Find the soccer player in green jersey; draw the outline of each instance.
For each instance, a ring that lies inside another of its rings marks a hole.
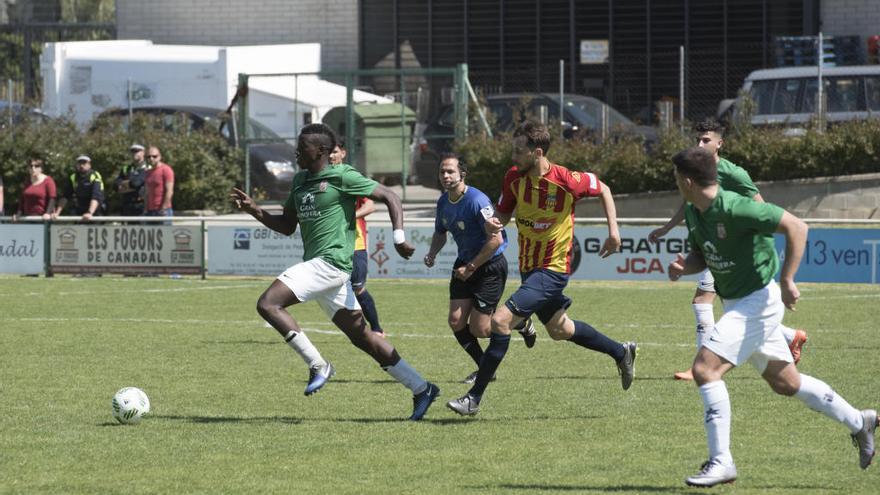
[[[700,147],[692,147],[673,156],[677,186],[687,203],[685,214],[692,249],[686,258],[681,254],[668,266],[668,275],[671,280],[709,268],[715,278],[715,290],[724,302],[724,314],[707,333],[692,365],[694,379],[698,385],[704,407],[704,426],[707,434],[709,457],[698,473],[686,479],[687,485],[707,487],[734,481],[737,475],[730,448],[731,405],[723,376],[731,369],[747,362],[755,367],[773,391],[781,395],[796,397],[807,406],[847,426],[859,450],[860,468],[868,468],[874,455],[874,434],[878,420],[876,410],[857,410],[821,380],[800,373],[779,327],[786,307],[793,310],[800,296],[794,278],[805,247],[808,227],[804,222],[775,205],[755,201],[719,187],[717,165],[712,153]],[[787,241],[778,285],[773,279],[780,265],[772,236],[773,232],[782,233]]]
[[[303,128],[298,138],[297,161],[302,170],[294,176],[291,192],[280,214],[273,215],[262,209],[244,192],[234,188],[230,197],[237,208],[250,214],[268,228],[285,235],[292,235],[299,225],[304,247],[303,262],[290,267],[280,275],[260,297],[257,303],[257,311],[309,365],[310,375],[305,395],[315,394],[335,373],[335,369],[318,351],[286,308],[315,299],[327,315],[355,346],[367,353],[387,372],[413,392],[413,412],[409,419],[419,421],[439,394],[439,387],[425,380],[404,360],[385,338],[367,329],[362,312],[350,282],[355,236],[355,202],[358,197],[368,197],[387,205],[393,228],[394,247],[400,256],[408,259],[415,250],[404,238],[402,207],[399,197],[387,188],[365,177],[352,167],[345,164],[330,165],[329,158],[336,144],[334,132],[325,124],[309,124]]]
[[[719,151],[723,144],[724,126],[712,119],[708,119],[695,125],[694,130],[697,134],[697,145],[712,153],[717,165],[719,185],[722,189],[734,192],[762,203],[763,199],[746,170],[721,157]],[[692,306],[696,321],[696,343],[698,349],[706,333],[715,323],[713,307],[716,292],[711,272],[705,269],[701,275],[692,302]],[[805,331],[779,325],[788,343],[796,364],[800,361],[801,351],[808,338]],[[656,242],[684,220],[685,202],[665,225],[652,231],[649,235],[649,242]],[[674,373],[674,378],[678,380],[693,380],[692,369]]]

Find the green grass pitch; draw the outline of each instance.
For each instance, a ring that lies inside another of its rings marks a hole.
[[[337,375],[317,396],[302,395],[308,373],[304,364],[255,313],[255,301],[272,279],[29,278],[0,276],[0,493],[327,493],[331,494],[584,493],[706,493],[686,488],[682,479],[696,471],[706,456],[700,396],[693,384],[673,381],[672,372],[686,368],[693,357],[692,283],[571,283],[567,292],[575,301],[569,315],[590,323],[613,338],[640,342],[635,384],[623,392],[612,359],[568,343],[551,341],[541,327],[536,348],[528,350],[517,335],[476,419],[461,418],[445,408],[445,402],[468,391],[459,381],[475,368],[446,328],[447,282],[442,280],[371,280],[369,285],[392,343],[425,377],[441,386],[442,394],[422,423],[403,421],[411,412],[411,395],[332,327],[314,302],[294,308],[293,313],[325,356],[337,366]],[[862,472],[846,429],[792,399],[775,396],[749,365],[727,375],[734,416],[732,446],[740,477],[735,485],[712,489],[720,493],[878,493],[880,465]],[[789,326],[807,329],[810,339],[801,364],[802,371],[824,380],[857,408],[880,407],[877,310],[880,293],[877,286],[803,284],[798,311],[785,316]],[[140,386],[150,397],[153,411],[138,426],[117,425],[111,415],[110,397],[122,386]]]

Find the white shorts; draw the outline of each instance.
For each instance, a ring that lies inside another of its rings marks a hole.
[[[294,265],[283,272],[277,279],[286,285],[301,302],[316,300],[331,320],[340,309],[361,310],[350,282],[350,275],[319,258],[313,259]]]
[[[780,326],[784,313],[784,306],[782,302],[780,288],[774,280],[767,285],[742,298],[724,300],[724,314],[704,338],[702,345],[721,357],[737,366],[745,362],[751,363],[760,373],[764,372],[769,361],[777,361],[794,362],[791,353]]]
[[[710,270],[707,267],[701,274],[698,284],[697,289],[706,292],[715,293],[714,278]]]

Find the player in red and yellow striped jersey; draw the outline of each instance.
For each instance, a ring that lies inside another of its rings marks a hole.
[[[607,354],[616,360],[624,391],[632,384],[637,346],[634,342],[620,343],[607,337],[586,323],[569,318],[566,311],[573,301],[562,293],[569,278],[574,222],[574,204],[581,198],[597,195],[606,214],[609,234],[599,254],[606,257],[617,251],[620,245],[614,202],[610,190],[595,174],[574,172],[550,162],[546,155],[550,145],[550,134],[544,126],[527,120],[514,131],[512,160],[515,165],[505,176],[502,194],[493,217],[484,224],[488,234],[498,233],[508,223],[515,210],[520,252],[519,262],[522,285],[492,317],[492,332],[489,345],[486,349],[474,385],[466,395],[447,404],[449,408],[462,415],[476,415],[484,391],[506,353],[512,328],[535,313],[554,340],[567,340],[578,345]]]
[[[356,200],[355,207],[355,231],[356,235],[354,251],[352,261],[351,284],[363,313],[369,324],[372,331],[380,335],[385,336],[379,320],[378,314],[374,300],[366,288],[368,269],[368,252],[366,216],[374,212],[376,207],[370,198],[362,197]],[[343,137],[337,137],[337,142],[329,158],[330,164],[339,164],[344,163],[347,153]]]

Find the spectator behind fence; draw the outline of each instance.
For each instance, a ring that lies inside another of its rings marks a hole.
[[[150,166],[146,179],[146,216],[164,216],[169,217],[173,216],[172,201],[174,186],[174,173],[172,168],[167,164],[161,161],[161,153],[157,147],[151,145],[147,156],[149,160]]]
[[[115,189],[120,194],[121,202],[121,216],[143,216],[145,211],[145,184],[148,168],[145,159],[145,146],[138,144],[132,144],[129,149],[131,156],[131,162],[123,166],[114,182]]]
[[[22,186],[22,191],[15,217],[24,216],[41,216],[45,221],[54,218],[57,190],[55,180],[44,173],[44,161],[39,158],[31,158],[28,162],[29,177]]]
[[[55,212],[56,216],[60,215],[68,202],[72,203],[72,214],[81,215],[83,220],[89,220],[95,215],[102,214],[104,201],[103,182],[100,172],[92,169],[90,156],[80,155],[76,160],[76,171],[70,174],[69,179],[66,183],[64,195],[59,200]]]

